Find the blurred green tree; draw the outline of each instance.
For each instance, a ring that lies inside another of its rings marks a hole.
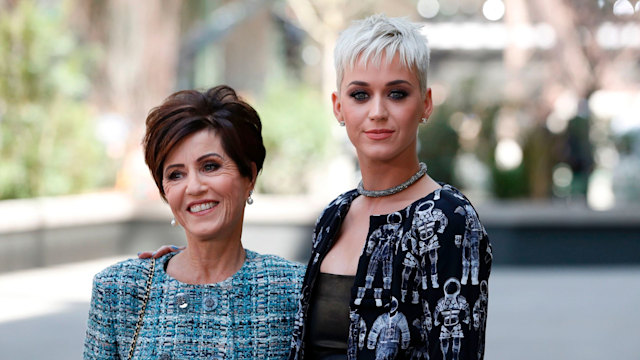
[[[332,138],[329,126],[332,116],[318,99],[322,98],[318,91],[299,83],[295,83],[283,80],[273,80],[267,88],[264,98],[256,104],[256,108],[260,115],[263,123],[263,137],[267,155],[264,166],[264,173],[258,184],[262,192],[269,193],[302,193],[306,191],[311,177],[319,162],[325,157]]]
[[[454,172],[455,159],[460,148],[458,133],[451,126],[449,122],[450,117],[454,113],[454,109],[446,103],[436,108],[427,125],[420,127],[418,135],[419,143],[418,158],[429,166],[429,175],[436,180],[458,186],[460,185],[455,181]]]
[[[20,198],[75,193],[101,185],[111,180],[106,169],[108,162],[103,145],[96,140],[91,113],[83,98],[88,91],[89,81],[86,75],[90,66],[91,52],[77,44],[71,32],[64,27],[64,16],[61,2],[46,8],[36,1],[20,1],[11,5],[5,5],[0,18],[0,199]]]

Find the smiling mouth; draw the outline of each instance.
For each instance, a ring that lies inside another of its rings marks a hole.
[[[210,209],[214,207],[219,203],[217,202],[207,202],[205,203],[204,203],[193,205],[188,208],[188,211],[192,213],[197,213]]]

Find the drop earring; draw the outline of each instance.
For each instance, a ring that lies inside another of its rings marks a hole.
[[[339,121],[339,125],[342,127],[346,126],[345,125],[345,122],[343,121]]]
[[[246,201],[248,205],[252,205],[254,201],[252,197],[253,190],[250,190],[249,195],[249,196]]]
[[[427,119],[426,117],[422,117],[420,122],[423,124],[426,124],[427,123]]]

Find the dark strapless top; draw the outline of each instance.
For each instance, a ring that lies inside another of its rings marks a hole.
[[[307,342],[305,350],[305,359],[316,360],[342,360],[347,359],[347,344],[350,324],[349,307],[351,299],[351,290],[356,276],[339,275],[324,273],[319,273],[310,301],[307,324]]]

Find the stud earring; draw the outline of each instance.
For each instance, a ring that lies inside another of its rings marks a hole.
[[[252,205],[254,201],[252,197],[253,190],[250,190],[249,196],[246,201],[248,205]]]
[[[174,219],[176,218],[172,218],[170,222],[171,226],[174,227],[177,225],[177,221]]]
[[[426,124],[427,123],[427,119],[426,117],[422,117],[420,122],[423,124]]]
[[[339,121],[339,125],[342,127],[346,126],[345,125],[345,122],[343,121]]]

